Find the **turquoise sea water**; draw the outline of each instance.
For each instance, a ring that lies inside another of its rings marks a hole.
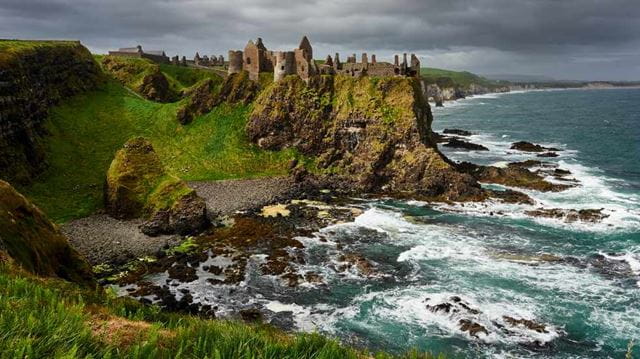
[[[570,171],[581,186],[564,192],[547,194],[526,190],[536,201],[536,206],[506,205],[494,203],[470,206],[432,207],[416,202],[383,201],[365,204],[367,211],[353,223],[330,227],[323,232],[343,245],[345,251],[356,251],[374,262],[382,274],[377,278],[364,279],[356,273],[350,278],[336,276],[324,263],[331,262],[334,243],[305,242],[310,249],[309,267],[330,278],[330,289],[312,289],[266,306],[276,311],[293,311],[299,328],[326,332],[363,346],[400,352],[415,347],[446,353],[454,357],[623,358],[630,340],[640,341],[640,89],[531,92],[481,96],[456,102],[434,110],[434,129],[459,128],[475,132],[470,141],[490,147],[490,152],[443,151],[452,159],[499,165],[536,157],[508,149],[512,142],[524,140],[562,148],[559,157],[548,160]],[[609,217],[599,224],[567,224],[560,220],[541,220],[526,216],[523,211],[538,208],[602,208]],[[532,320],[546,326],[542,332],[509,324],[505,317]],[[487,330],[474,337],[460,329],[461,320],[481,324]],[[447,312],[426,309],[444,303],[453,303],[455,308]],[[633,357],[640,357],[639,347]]]

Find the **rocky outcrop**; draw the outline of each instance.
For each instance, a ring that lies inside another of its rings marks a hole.
[[[0,251],[6,251],[11,258],[23,268],[37,275],[58,277],[84,285],[90,286],[95,285],[90,265],[69,244],[67,239],[53,223],[46,217],[44,213],[18,192],[8,183],[0,180]]]
[[[249,104],[255,97],[260,89],[258,83],[250,80],[247,72],[240,72],[242,73],[232,74],[225,78],[222,84],[218,86],[210,79],[205,80],[196,86],[190,91],[185,94],[187,98],[186,102],[178,109],[176,117],[179,122],[184,125],[191,123],[193,119],[209,112],[216,106],[224,102],[232,104]]]
[[[418,80],[405,78],[355,78],[343,76],[323,76],[310,79],[308,84],[293,75],[273,84],[262,92],[256,100],[246,128],[249,139],[261,148],[275,150],[292,147],[307,155],[318,158],[317,164],[321,171],[346,180],[360,191],[406,192],[441,200],[478,200],[484,198],[485,193],[471,176],[461,173],[437,150],[431,131],[432,114]]]
[[[557,192],[565,190],[573,186],[571,185],[554,183],[547,181],[541,176],[521,166],[509,166],[503,168],[492,166],[484,166],[466,162],[462,162],[456,166],[461,171],[469,174],[479,181],[482,182],[499,184],[507,186],[524,188],[546,192]]]
[[[490,150],[486,147],[482,145],[473,143],[457,138],[452,138],[442,146],[448,147],[473,151],[488,151]]]
[[[146,59],[126,58],[114,56],[105,56],[101,62],[104,69],[117,80],[139,94],[143,97],[150,100],[160,102],[170,102],[178,100],[179,96],[171,87],[167,78],[161,71],[158,65]]]
[[[27,184],[47,166],[43,137],[47,132],[44,126],[50,108],[62,100],[77,94],[94,88],[100,83],[102,76],[100,70],[87,49],[77,42],[8,41],[4,43],[0,41],[0,177],[15,184]]]
[[[602,209],[583,209],[579,210],[554,208],[550,209],[538,208],[538,209],[524,212],[528,215],[536,217],[555,219],[560,219],[567,223],[582,222],[597,223],[610,216],[608,214],[602,213]]]
[[[111,216],[120,219],[144,218],[148,220],[141,227],[142,232],[149,235],[169,234],[173,233],[184,234],[191,234],[202,230],[210,224],[207,214],[205,201],[196,195],[195,191],[188,187],[184,181],[167,173],[150,142],[140,137],[128,141],[120,151],[118,151],[108,170],[104,193],[106,210]]]
[[[550,151],[554,152],[561,151],[561,149],[550,147],[546,147],[536,144],[531,143],[526,141],[520,141],[512,144],[510,148],[516,150],[527,152],[545,152]]]

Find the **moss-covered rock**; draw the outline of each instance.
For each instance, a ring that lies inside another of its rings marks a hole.
[[[0,180],[0,250],[6,251],[13,260],[27,270],[35,274],[45,276],[55,276],[84,285],[95,285],[90,265],[70,246],[67,239],[53,223],[34,205],[18,192],[7,182]]]
[[[319,167],[326,173],[330,173],[352,182],[357,189],[366,191],[409,192],[426,196],[434,199],[455,200],[469,200],[482,199],[486,196],[476,181],[469,175],[458,172],[452,165],[436,148],[431,129],[432,114],[417,79],[389,77],[385,78],[367,77],[355,78],[341,75],[315,77],[306,83],[296,76],[290,76],[268,87],[258,97],[246,128],[247,134],[251,141],[263,148],[277,150],[288,147],[294,147],[306,155],[317,157]]]
[[[161,72],[160,66],[147,59],[127,58],[112,56],[104,56],[101,62],[104,69],[116,79],[124,85],[130,88],[145,98],[153,101],[162,102],[172,102],[178,100],[180,96],[172,89],[168,80],[165,75]]]
[[[47,133],[44,126],[50,108],[61,100],[96,87],[104,77],[88,50],[78,42],[66,41],[34,41],[0,40],[0,178],[19,185],[30,184],[34,177],[47,168],[47,161],[44,137]]]
[[[241,73],[229,75],[221,84],[217,83],[211,79],[207,79],[199,83],[185,93],[186,100],[178,109],[176,117],[179,122],[184,125],[191,123],[193,119],[209,112],[216,106],[224,102],[231,104],[249,104],[255,97],[259,91],[261,85],[249,79],[248,73],[243,71]]]
[[[105,186],[105,206],[108,213],[115,218],[122,219],[144,218],[148,220],[141,228],[143,232],[149,235],[156,235],[166,233],[190,234],[201,230],[209,225],[205,202],[182,180],[172,175],[167,173],[150,142],[141,137],[129,140],[117,153],[108,170]]]

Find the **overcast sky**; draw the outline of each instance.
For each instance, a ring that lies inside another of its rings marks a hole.
[[[149,50],[164,49],[168,55],[219,54],[226,54],[228,49],[242,49],[249,39],[261,36],[269,49],[290,49],[297,45],[302,35],[307,34],[314,48],[314,57],[321,58],[339,51],[345,59],[347,54],[365,52],[377,54],[379,59],[390,59],[393,53],[414,52],[420,57],[424,66],[470,71],[483,74],[516,74],[543,75],[559,79],[602,80],[640,80],[640,0],[329,0],[309,1],[301,0],[0,0],[0,38],[51,39],[79,39],[94,52],[103,53],[114,48],[140,45]]]

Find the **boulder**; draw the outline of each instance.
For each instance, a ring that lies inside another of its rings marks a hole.
[[[442,146],[446,146],[445,147],[457,148],[476,151],[488,151],[490,150],[486,147],[482,145],[476,144],[456,138],[451,138],[447,143]]]
[[[57,277],[86,286],[96,286],[91,268],[84,258],[72,247],[56,225],[51,222],[41,210],[19,193],[8,183],[0,180],[0,252],[5,251],[13,261],[25,269],[37,275]]]
[[[167,172],[149,141],[141,137],[129,140],[117,153],[108,170],[104,192],[106,212],[114,218],[124,219],[144,218],[148,220],[141,226],[141,230],[148,235],[170,234],[175,233],[185,235],[199,232],[209,225],[205,201],[201,198],[183,181]]]

